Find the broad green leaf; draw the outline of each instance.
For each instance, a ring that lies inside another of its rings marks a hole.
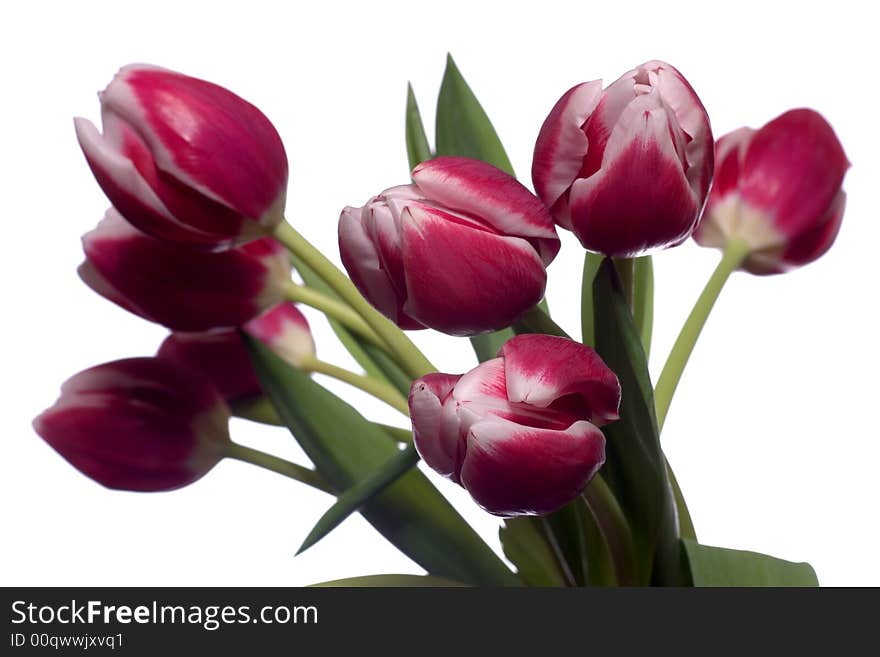
[[[467,585],[453,580],[439,577],[402,574],[386,574],[382,575],[371,575],[334,580],[310,585],[314,588],[332,588],[391,587],[395,588],[402,587],[466,587]]]
[[[563,587],[569,583],[551,543],[541,518],[533,517],[507,518],[499,531],[499,535],[505,555],[516,566],[519,577],[529,586],[542,587]]]
[[[279,415],[320,473],[337,489],[345,490],[357,484],[386,464],[399,450],[383,430],[365,419],[351,406],[315,382],[306,374],[291,367],[262,344],[245,336],[258,377]],[[431,574],[481,585],[517,585],[519,581],[468,524],[417,469],[413,469],[368,502],[361,511],[364,517],[390,541]]]
[[[809,564],[792,562],[753,552],[701,545],[690,539],[681,539],[687,556],[694,587],[818,587],[819,583],[815,571]]]
[[[433,158],[424,128],[419,109],[411,84],[407,84],[407,98],[405,128],[406,145],[410,170],[414,169],[418,164]]]
[[[513,175],[513,169],[501,142],[487,115],[457,67],[449,54],[438,98],[436,121],[436,154],[440,156],[445,155],[462,156],[485,161]]]
[[[643,345],[646,361],[650,355],[653,325],[654,285],[654,276],[653,265],[651,256],[643,256],[635,259],[634,264],[633,314],[635,324]]]
[[[410,377],[386,354],[378,347],[367,340],[350,331],[337,321],[328,318],[328,322],[336,335],[352,356],[364,370],[367,375],[387,382],[399,390],[403,395],[408,395],[411,383]],[[339,298],[328,285],[296,256],[290,255],[295,269],[306,285],[334,298]]]
[[[586,586],[588,582],[588,549],[585,522],[585,517],[589,512],[582,498],[578,498],[564,507],[542,518],[547,527],[549,533],[555,543],[555,548],[561,561],[565,562],[575,586]]]
[[[303,542],[296,554],[300,554],[311,547],[353,513],[359,510],[362,506],[412,469],[420,461],[414,445],[409,445],[406,449],[402,450],[384,465],[341,494],[335,503],[319,520]]]
[[[595,275],[593,293],[596,349],[605,362],[618,375],[622,390],[620,419],[603,428],[606,435],[606,462],[602,472],[619,502],[630,525],[635,545],[639,583],[681,584],[686,576],[678,538],[673,496],[668,482],[665,458],[660,447],[652,390],[644,351],[612,261],[606,258]]]
[[[583,344],[590,346],[595,346],[593,312],[594,314],[593,293],[593,284],[596,272],[601,264],[603,259],[602,255],[586,251],[584,261],[582,278],[581,299],[581,320],[582,340]]]

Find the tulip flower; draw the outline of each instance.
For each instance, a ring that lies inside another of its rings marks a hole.
[[[152,238],[126,222],[119,213],[111,208],[97,227],[82,238],[86,259],[79,269],[80,277],[95,291],[133,313],[174,330],[197,331],[242,325],[266,309],[282,301],[289,281],[290,263],[285,249],[272,238],[262,238],[237,248],[215,253],[185,248]]]
[[[693,238],[701,245],[725,249],[732,239],[744,243],[748,253],[740,266],[753,274],[769,274],[785,272],[814,260],[826,252],[835,239],[841,225],[846,197],[840,186],[850,163],[831,126],[815,110],[797,109],[784,113],[758,130],[743,127],[721,138],[716,147],[717,172],[704,217]]]
[[[136,491],[164,491],[183,487],[202,477],[223,457],[229,441],[228,426],[229,412],[226,405],[208,381],[192,370],[164,359],[150,358],[133,358],[103,364],[78,373],[63,384],[58,402],[34,420],[35,431],[54,449],[82,473],[108,488]]]
[[[339,243],[343,263],[359,290],[377,309],[403,329],[428,327],[453,335],[472,335],[505,327],[541,300],[546,283],[546,267],[558,253],[559,243],[552,220],[540,201],[511,176],[484,162],[458,157],[442,157],[419,164],[412,172],[414,184],[389,188],[360,208],[346,207],[340,216]]]
[[[483,363],[464,375],[430,374],[413,382],[409,399],[415,444],[427,465],[467,489],[477,503],[491,513],[504,516],[550,513],[573,500],[585,487],[604,462],[604,436],[598,427],[618,418],[620,386],[616,376],[592,349],[565,338],[543,335],[520,335],[508,341],[500,350],[499,357]]]
[[[103,135],[88,119],[75,118],[76,134],[89,165],[108,198],[129,221],[145,233],[167,241],[221,250],[269,234],[283,219],[288,173],[288,165],[283,145],[273,125],[257,108],[221,86],[156,67],[138,64],[124,67],[100,95]]]
[[[691,86],[677,70],[665,62],[651,61],[632,70],[603,90],[601,79],[580,84],[565,93],[545,120],[535,146],[532,175],[537,195],[544,201],[559,225],[574,232],[586,249],[614,257],[630,257],[678,244],[688,238],[696,225],[708,193],[713,170],[713,140],[707,113]]]
[[[165,338],[156,356],[182,363],[200,372],[213,383],[225,400],[230,404],[262,395],[262,389],[239,331],[235,329],[223,329],[197,333],[175,332]],[[291,303],[285,302],[261,314],[244,325],[243,330],[264,343],[292,365],[299,366],[310,356],[315,355],[315,345],[306,317]]]

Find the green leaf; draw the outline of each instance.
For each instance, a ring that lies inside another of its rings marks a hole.
[[[280,417],[293,434],[320,474],[340,491],[358,484],[400,451],[383,430],[365,419],[351,406],[315,382],[306,374],[291,367],[264,345],[245,336],[258,377]],[[413,469],[368,502],[361,511],[364,517],[391,542],[431,574],[475,584],[490,585],[516,585],[520,582],[418,469]]]
[[[809,564],[791,562],[759,553],[701,545],[692,540],[682,539],[690,568],[694,587],[818,587],[819,583],[814,570]]]
[[[502,330],[474,336],[470,338],[471,345],[478,359],[481,363],[496,357],[501,347],[511,338],[515,335],[514,330],[507,328]]]
[[[582,279],[581,298],[581,319],[582,343],[588,346],[595,346],[593,312],[594,314],[593,293],[593,284],[596,274],[603,259],[603,255],[585,251]]]
[[[468,157],[489,163],[513,175],[513,169],[501,142],[488,117],[449,54],[438,98],[436,121],[436,147],[437,155],[448,155]]]
[[[622,390],[620,419],[603,428],[606,435],[606,462],[602,472],[619,502],[630,525],[636,550],[638,583],[682,584],[686,575],[678,539],[674,502],[667,476],[666,463],[660,445],[651,384],[643,348],[612,261],[606,258],[595,275],[593,291],[595,340],[598,353],[619,378]]]
[[[643,256],[635,259],[634,265],[633,316],[636,327],[641,339],[647,361],[650,355],[653,325],[654,283],[654,274],[651,256]]]
[[[561,561],[565,563],[569,571],[574,585],[579,586],[587,586],[589,568],[587,555],[588,549],[585,522],[585,514],[590,515],[583,500],[580,496],[575,501],[556,511],[543,517],[542,521],[546,524],[550,536],[555,543],[554,547]]]
[[[420,163],[433,158],[424,128],[419,109],[411,84],[407,84],[407,96],[405,128],[406,145],[410,169],[414,169]]]
[[[384,351],[369,341],[350,331],[337,321],[328,318],[330,326],[341,342],[356,361],[364,370],[367,375],[387,382],[405,395],[409,394],[411,379]],[[296,256],[291,255],[294,267],[306,285],[334,298],[339,299],[338,295],[316,274]]]
[[[527,311],[514,323],[513,328],[517,334],[536,333],[568,338],[571,337],[550,318],[549,314],[538,305]]]
[[[499,535],[505,555],[516,566],[518,575],[528,586],[549,587],[563,587],[569,583],[552,545],[541,518],[533,517],[507,518],[499,531]]]
[[[431,576],[425,576],[402,574],[384,574],[382,575],[372,575],[340,579],[314,584],[310,587],[319,588],[344,587],[346,588],[377,587],[463,587],[468,585],[449,579]]]
[[[410,445],[393,457],[384,465],[340,495],[337,500],[319,520],[306,538],[297,552],[299,554],[310,548],[352,514],[398,479],[415,467],[419,460],[419,456],[414,446]]]

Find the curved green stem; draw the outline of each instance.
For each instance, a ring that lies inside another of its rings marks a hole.
[[[313,289],[290,281],[285,289],[285,296],[291,302],[304,304],[320,311],[329,317],[338,321],[345,326],[365,337],[378,346],[387,350],[388,346],[364,320],[360,315],[353,311],[351,307]]]
[[[706,285],[681,330],[668,357],[657,383],[654,394],[658,427],[661,431],[676,388],[702,329],[725,283],[732,272],[739,266],[749,253],[749,246],[741,241],[731,240],[726,246],[721,260]]]
[[[275,237],[310,268],[360,316],[390,348],[400,364],[411,377],[416,378],[437,370],[402,331],[376,310],[370,304],[358,291],[350,279],[288,223],[284,221],[275,230]]]
[[[384,382],[320,360],[315,357],[311,356],[302,360],[299,367],[305,371],[323,374],[354,386],[385,402],[406,416],[409,415],[408,401],[396,389]]]
[[[316,471],[258,450],[230,441],[227,445],[225,456],[231,458],[249,463],[283,475],[322,491],[335,495],[335,491]]]

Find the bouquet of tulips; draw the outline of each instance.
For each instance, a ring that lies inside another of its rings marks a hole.
[[[197,481],[224,457],[248,461],[326,492],[334,499],[300,547],[310,548],[352,513],[361,513],[376,530],[425,570],[425,576],[394,575],[339,580],[347,585],[637,586],[817,585],[812,567],[750,552],[701,545],[660,439],[666,413],[695,342],[726,280],[736,269],[759,275],[785,272],[814,260],[830,247],[840,227],[845,199],[841,186],[849,163],[830,125],[812,109],[791,109],[759,129],[741,128],[715,141],[700,97],[678,70],[661,60],[642,64],[605,87],[600,79],[578,84],[561,95],[539,130],[531,171],[534,193],[515,178],[501,142],[479,102],[450,57],[439,94],[436,136],[432,150],[411,88],[407,99],[405,133],[412,179],[382,191],[360,207],[344,206],[339,217],[339,254],[347,276],[284,217],[288,167],[283,141],[261,110],[219,85],[146,64],[123,67],[100,96],[102,128],[76,118],[76,135],[90,169],[113,206],[84,240],[80,279],[106,300],[172,331],[153,357],[118,360],[80,372],[63,384],[59,400],[34,421],[36,432],[79,471],[110,489],[165,492]],[[723,253],[653,385],[648,372],[653,312],[652,253],[691,238]],[[582,286],[571,301],[581,305],[581,334],[572,337],[556,324],[544,299],[548,268],[560,249],[559,228],[573,232],[585,250]],[[505,560],[494,552],[419,469],[419,461],[465,489],[482,509],[499,517]],[[228,425],[232,416],[287,428],[313,463],[309,467],[232,442]],[[480,364],[467,372],[448,372],[424,356],[405,332],[428,329],[468,338]],[[335,377],[376,397],[409,418],[398,427],[375,423],[310,377],[313,372]],[[318,359],[310,329],[297,304],[320,310],[363,371],[351,371]]]

